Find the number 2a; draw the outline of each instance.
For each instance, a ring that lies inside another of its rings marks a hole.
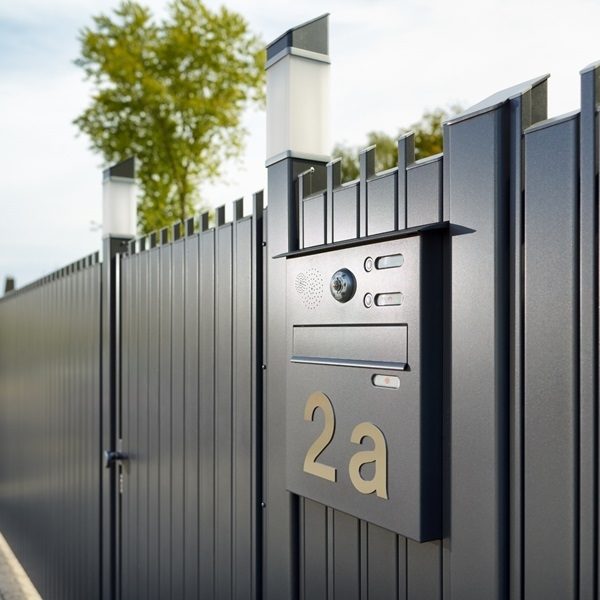
[[[362,445],[364,438],[370,438],[374,444],[373,450],[361,451],[354,454],[349,462],[349,474],[351,482],[360,493],[369,494],[375,492],[378,497],[387,499],[387,446],[385,438],[381,430],[372,423],[364,422],[356,426],[351,435],[351,442]],[[330,399],[322,392],[315,392],[308,398],[303,417],[308,421],[313,421],[316,408],[321,408],[325,418],[323,430],[307,451],[304,463],[304,471],[332,482],[337,482],[337,468],[317,462],[317,459],[331,442],[335,432],[335,414]],[[369,480],[363,478],[360,472],[362,466],[373,462],[375,466],[375,473],[373,478]]]

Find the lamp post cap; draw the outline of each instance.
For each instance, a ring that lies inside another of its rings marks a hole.
[[[267,61],[275,56],[287,48],[295,48],[312,52],[324,55],[328,55],[328,22],[329,12],[321,16],[288,30],[267,46]]]
[[[135,157],[130,157],[108,168],[103,171],[103,181],[107,181],[114,177],[129,179],[135,179],[136,163]]]

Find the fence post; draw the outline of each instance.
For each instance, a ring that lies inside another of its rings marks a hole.
[[[296,598],[298,593],[298,499],[285,490],[285,462],[286,332],[286,266],[284,260],[272,257],[296,248],[298,243],[298,213],[297,180],[300,173],[314,167],[313,184],[317,190],[326,188],[325,166],[329,159],[329,87],[328,14],[286,32],[267,47],[267,156],[268,178],[267,263],[266,369],[264,414],[263,503],[263,592],[266,599]]]
[[[103,171],[103,253],[102,276],[102,309],[101,428],[99,458],[103,457],[103,452],[120,450],[117,446],[117,407],[119,388],[120,341],[120,301],[119,254],[126,250],[127,243],[135,235],[135,204],[136,192],[134,159],[129,159]],[[116,600],[118,596],[118,581],[119,563],[117,510],[118,478],[118,468],[105,469],[101,460],[101,560],[102,600]]]
[[[445,595],[466,600],[478,598],[498,599],[507,597],[509,585],[510,459],[510,418],[511,378],[510,374],[511,268],[508,250],[511,238],[511,184],[521,185],[520,161],[514,162],[515,153],[521,153],[522,129],[516,133],[510,130],[523,124],[515,115],[523,110],[521,99],[535,88],[546,89],[545,76],[500,92],[452,119],[444,127],[444,217],[451,221],[450,378],[449,468],[447,479],[449,483],[445,529]],[[533,114],[532,119],[543,118],[541,114]]]
[[[600,62],[587,66],[581,73],[580,164],[580,334],[580,495],[580,598],[596,598],[598,594],[598,474],[597,470],[598,456],[598,303],[599,299],[598,280],[599,259],[598,254],[598,162],[599,158],[598,139],[598,104],[600,100]]]

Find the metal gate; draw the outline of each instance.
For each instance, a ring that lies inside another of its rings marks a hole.
[[[128,600],[211,597],[261,598],[260,562],[261,514],[260,501],[260,447],[262,370],[261,366],[262,322],[260,315],[262,292],[262,193],[254,197],[254,216],[244,218],[242,200],[235,204],[233,223],[224,222],[224,208],[217,211],[217,227],[208,230],[208,215],[201,216],[199,232],[191,219],[182,232],[178,226],[129,245],[128,253],[121,258],[121,381],[118,417],[120,448],[126,458],[120,466],[120,597]]]

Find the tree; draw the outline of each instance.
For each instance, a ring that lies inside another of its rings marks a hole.
[[[376,146],[375,161],[375,169],[377,173],[397,166],[398,155],[396,139],[409,132],[415,132],[415,159],[418,160],[442,152],[443,140],[443,122],[455,114],[461,112],[462,108],[456,104],[447,109],[438,108],[430,112],[425,112],[421,120],[407,128],[401,129],[395,138],[382,132],[368,132],[367,137],[367,143],[365,147]],[[360,147],[348,147],[342,144],[336,144],[333,150],[333,156],[342,158],[342,174],[344,182],[359,178],[359,157]]]
[[[222,7],[212,13],[200,0],[173,0],[169,6],[167,19],[157,24],[149,9],[134,1],[124,0],[111,16],[100,15],[93,18],[94,25],[80,32],[81,56],[74,62],[84,69],[86,77],[93,85],[92,102],[74,122],[90,139],[92,149],[100,153],[109,165],[135,155],[138,160],[137,174],[142,193],[138,208],[139,229],[146,234],[180,219],[184,220],[192,214],[198,201],[198,182],[213,180],[220,175],[222,162],[240,154],[246,132],[241,125],[242,112],[252,103],[264,104],[264,44],[250,32],[243,16]]]

